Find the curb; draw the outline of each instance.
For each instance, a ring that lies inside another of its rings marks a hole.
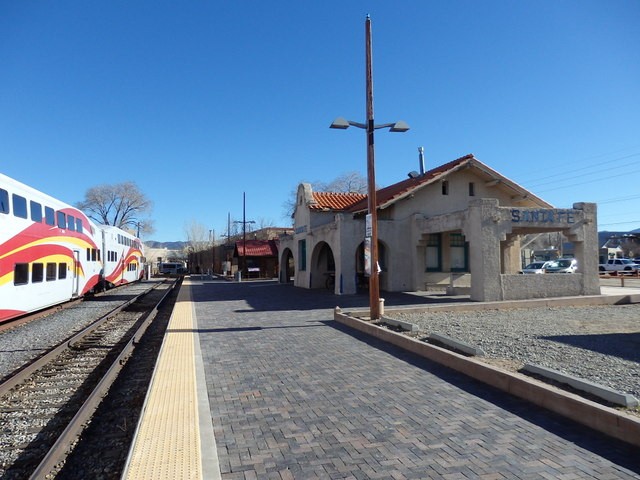
[[[631,395],[618,392],[605,386],[584,380],[547,367],[533,364],[525,364],[522,370],[528,372],[566,384],[577,389],[591,394],[611,403],[625,407],[635,407],[639,404],[638,399]]]
[[[600,432],[638,447],[640,447],[640,419],[556,388],[520,374],[507,371],[445,349],[419,341],[407,336],[372,324],[342,312],[337,306],[334,312],[334,319],[340,323],[445,366],[477,380],[551,411]]]

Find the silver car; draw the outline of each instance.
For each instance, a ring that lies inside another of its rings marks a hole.
[[[573,258],[562,258],[549,262],[549,265],[545,266],[545,273],[575,273],[577,269],[577,260]]]
[[[545,273],[545,269],[547,265],[551,263],[547,261],[536,261],[529,264],[523,269],[521,273],[526,274],[540,274]]]

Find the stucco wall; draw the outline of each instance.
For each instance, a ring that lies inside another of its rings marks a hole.
[[[501,300],[517,300],[533,298],[544,298],[564,296],[577,296],[582,294],[582,274],[559,274],[528,274],[500,275],[500,281],[502,289],[502,296]]]

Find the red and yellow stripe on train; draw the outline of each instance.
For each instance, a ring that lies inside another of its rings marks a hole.
[[[103,285],[105,279],[107,285],[117,285],[137,280],[142,277],[144,260],[141,242],[135,236],[115,227],[96,225],[77,209],[46,194],[0,173],[0,322],[82,296]],[[109,270],[111,263],[121,264],[124,270],[117,275],[115,270]],[[103,254],[108,250],[125,254],[111,253],[112,262],[106,262]]]

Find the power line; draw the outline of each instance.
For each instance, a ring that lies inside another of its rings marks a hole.
[[[557,187],[541,190],[539,192],[545,192],[571,187],[602,181],[604,179],[608,179],[620,177],[624,176],[628,176],[634,173],[640,172],[640,170],[633,170],[635,171],[624,172],[619,174],[606,176],[607,177],[601,177],[597,179],[572,184],[562,185]]]
[[[601,168],[602,170],[602,165],[609,163],[616,162],[619,160],[638,156],[640,153],[635,153],[630,155],[612,160],[608,162],[603,162],[597,166],[585,167],[581,167],[581,170],[585,173],[577,174],[572,174],[572,178],[582,177],[596,174],[600,175],[600,179],[608,177],[602,175]],[[534,187],[551,183],[557,183],[553,181],[541,182],[539,181],[542,180],[552,178],[558,179],[558,174],[542,177],[537,181],[533,180],[532,184],[527,184],[528,187]],[[622,168],[628,166],[636,166],[638,162],[634,161],[629,163],[621,164],[617,165],[617,168]],[[585,172],[584,171],[591,168],[597,168],[597,170],[592,172]],[[627,172],[624,174],[633,173],[631,172]]]
[[[598,225],[599,227],[607,225],[615,225],[634,224],[640,224],[640,220],[633,220],[629,221],[622,222],[606,223],[602,223],[598,222]]]
[[[630,157],[639,155],[640,152],[635,152],[618,157],[610,160],[598,161],[595,163],[584,163],[593,159],[598,159],[623,152],[640,148],[640,145],[633,145],[628,147],[627,147],[589,156],[581,159],[578,159],[571,163],[577,163],[581,164],[581,168],[582,170],[591,168],[600,169],[602,165],[610,164]],[[533,180],[534,183],[538,181],[557,176],[557,174],[553,174],[537,178]],[[530,172],[526,174],[529,175]]]
[[[595,202],[599,204],[617,203],[628,200],[632,200],[635,199],[640,198],[640,195],[631,195],[633,196],[621,197],[616,198],[601,200],[602,201],[597,201]]]

